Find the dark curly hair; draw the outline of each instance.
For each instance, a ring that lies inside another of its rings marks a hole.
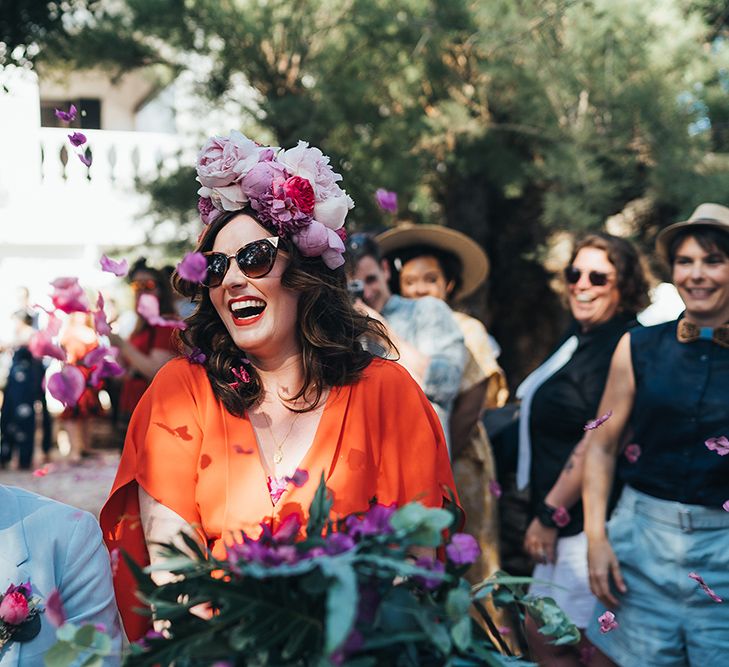
[[[616,270],[617,282],[617,288],[620,295],[618,311],[631,315],[635,315],[647,307],[650,303],[649,292],[649,284],[641,257],[633,244],[625,239],[602,232],[587,235],[576,243],[569,262],[571,266],[581,249],[590,247],[604,250]]]
[[[281,277],[282,286],[298,293],[298,336],[302,351],[304,374],[302,386],[290,400],[307,399],[313,394],[313,401],[304,409],[292,411],[306,412],[318,406],[325,388],[355,383],[374,356],[362,346],[363,337],[375,338],[386,349],[395,349],[382,325],[355,310],[350,300],[343,268],[331,270],[318,258],[304,258],[293,244],[284,242],[282,246],[292,259]],[[240,368],[246,352],[237,347],[210,300],[208,288],[184,280],[175,272],[172,284],[179,293],[197,302],[197,309],[186,321],[188,328],[176,334],[187,348],[198,348],[207,356],[204,365],[214,393],[232,415],[242,416],[245,410],[262,399],[263,388],[253,365],[244,366],[251,377],[250,382],[236,384],[232,370]],[[198,241],[196,252],[211,251],[218,234],[225,225],[237,216],[246,214],[261,224],[254,210],[247,209],[223,214],[208,226]]]
[[[457,294],[462,284],[463,267],[460,260],[455,254],[434,246],[423,244],[419,244],[398,249],[385,257],[393,268],[390,287],[394,293],[401,294],[400,275],[403,269],[408,262],[421,257],[433,257],[437,263],[447,284],[453,284],[448,296]]]

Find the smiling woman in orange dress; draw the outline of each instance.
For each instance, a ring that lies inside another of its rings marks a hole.
[[[367,510],[371,501],[400,505],[415,499],[429,506],[442,506],[455,488],[440,422],[417,384],[398,363],[373,358],[358,342],[366,334],[390,343],[377,323],[357,313],[350,304],[343,269],[342,225],[352,203],[322,153],[302,142],[290,151],[261,147],[235,131],[228,138],[211,138],[197,159],[201,216],[207,225],[196,248],[207,260],[199,284],[176,278],[177,289],[195,298],[198,306],[181,338],[193,351],[188,359],[174,359],[160,370],[133,415],[114,487],[100,517],[108,548],[121,548],[142,564],[158,559],[152,543],[169,540],[187,526],[221,558],[232,531],[242,530],[256,538],[264,523],[274,528],[293,512],[304,516],[322,475],[334,496],[333,515]],[[132,609],[139,606],[130,572],[120,566],[114,583],[127,635],[133,640],[144,634],[151,620]],[[288,481],[298,469],[307,470],[310,480],[299,487]]]

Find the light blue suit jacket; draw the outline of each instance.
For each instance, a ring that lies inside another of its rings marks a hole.
[[[110,667],[118,665],[121,641],[120,629],[112,585],[109,555],[103,543],[98,523],[91,514],[21,489],[0,484],[0,595],[10,585],[31,581],[34,596],[41,598],[42,605],[54,588],[59,591],[69,622],[80,625],[87,623],[103,623],[111,635],[115,655],[104,663]],[[56,628],[41,613],[41,631],[37,637],[26,643],[10,642],[0,652],[0,667],[43,667],[43,655],[56,641]]]

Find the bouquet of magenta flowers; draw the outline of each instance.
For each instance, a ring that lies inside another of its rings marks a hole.
[[[125,664],[133,666],[172,665],[178,667],[222,664],[234,667],[269,665],[282,667],[305,665],[506,665],[517,660],[501,653],[498,639],[491,638],[473,618],[474,608],[486,613],[479,600],[522,580],[499,575],[472,589],[462,576],[479,554],[478,544],[468,534],[447,532],[456,522],[458,510],[428,508],[413,502],[400,508],[373,503],[368,511],[333,522],[329,517],[331,502],[322,478],[312,504],[304,539],[298,539],[301,526],[297,516],[290,516],[275,532],[265,527],[258,540],[242,534],[239,542],[228,547],[226,559],[217,559],[184,534],[186,550],[167,544],[168,559],[160,565],[141,570],[131,561],[144,600],[154,609],[155,617],[166,626],[164,633],[152,632],[132,647]],[[563,615],[554,617],[550,632],[559,641],[574,641],[573,628]],[[157,587],[149,575],[157,568],[176,574],[176,580]],[[189,611],[200,604],[211,610],[206,619]],[[446,556],[442,561],[430,555],[437,549]]]

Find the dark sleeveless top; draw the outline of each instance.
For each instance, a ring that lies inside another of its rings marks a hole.
[[[633,430],[632,442],[640,445],[641,453],[637,461],[630,463],[623,455],[619,459],[618,470],[620,478],[635,489],[655,497],[679,502],[720,508],[729,497],[729,455],[722,456],[706,447],[705,442],[710,437],[729,436],[729,350],[707,340],[679,343],[676,336],[677,320],[655,326],[631,330],[631,353],[636,386],[635,400],[630,422]]]
[[[611,320],[583,333],[574,322],[560,344],[573,334],[578,337],[578,346],[571,359],[540,386],[535,393],[532,402],[530,420],[530,432],[532,447],[532,456],[530,480],[530,493],[533,506],[544,500],[560,475],[574,448],[584,435],[584,425],[590,420],[595,418],[606,382],[612,356],[616,346],[622,336],[637,324],[633,315],[617,314]],[[559,537],[575,535],[583,530],[583,505],[579,500],[570,510],[571,522],[559,531]]]

